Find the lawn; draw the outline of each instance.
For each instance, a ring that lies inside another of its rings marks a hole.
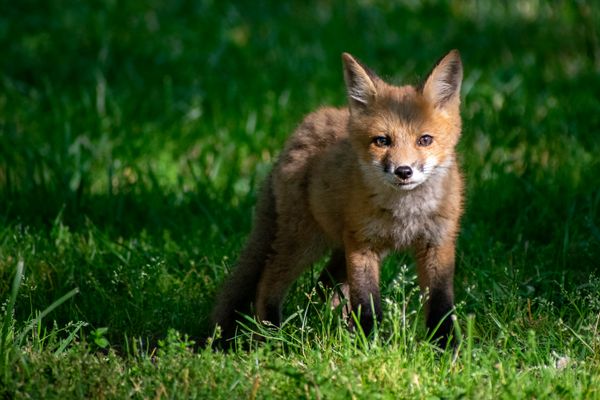
[[[5,398],[489,398],[600,398],[600,10],[593,1],[403,1],[316,2],[118,1],[69,1],[16,1],[0,5],[0,352],[0,397]],[[438,58],[454,47],[460,50],[465,71],[462,95],[463,134],[458,148],[466,182],[466,208],[457,250],[456,297],[461,340],[456,352],[444,352],[427,343],[413,259],[404,253],[388,257],[382,269],[384,320],[372,339],[347,331],[345,322],[322,301],[315,283],[321,264],[315,266],[294,285],[285,304],[286,321],[280,331],[266,330],[267,342],[231,352],[212,351],[204,340],[213,336],[208,318],[216,292],[234,263],[250,229],[257,192],[288,136],[305,114],[322,105],[345,106],[345,97],[340,54],[350,51],[390,82],[418,84]]]

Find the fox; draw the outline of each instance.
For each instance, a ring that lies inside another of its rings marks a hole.
[[[221,327],[221,341],[228,342],[235,338],[242,315],[253,314],[258,320],[278,326],[282,320],[282,304],[291,285],[308,267],[328,255],[329,259],[318,279],[326,288],[335,288],[347,298],[347,304],[364,333],[368,336],[382,319],[380,287],[380,264],[390,252],[412,251],[416,262],[418,284],[425,297],[425,316],[428,335],[438,346],[445,347],[453,340],[455,250],[463,208],[463,180],[455,149],[461,135],[460,92],[463,76],[462,61],[458,50],[452,50],[439,60],[419,85],[395,86],[387,83],[369,68],[348,53],[341,54],[348,106],[341,108],[323,107],[305,117],[289,138],[259,193],[251,232],[234,269],[219,292],[212,316],[214,327]]]

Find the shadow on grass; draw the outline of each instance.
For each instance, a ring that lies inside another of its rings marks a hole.
[[[14,267],[19,260],[25,259],[26,277],[16,309],[16,319],[25,321],[35,310],[42,309],[57,297],[75,287],[80,288],[80,293],[47,318],[45,324],[51,328],[54,319],[61,326],[73,321],[84,321],[90,324],[89,330],[101,327],[109,327],[107,335],[113,345],[123,344],[124,337],[141,337],[152,342],[166,335],[168,329],[173,328],[197,338],[206,336],[212,298],[232,261],[250,224],[252,196],[242,200],[241,205],[232,205],[229,200],[212,193],[210,188],[201,187],[196,191],[175,194],[147,188],[138,183],[129,193],[98,195],[87,194],[85,189],[73,192],[59,191],[38,187],[28,192],[14,191],[3,196],[4,212],[1,218],[4,227],[0,240],[0,249],[6,256],[0,269],[3,283],[10,282]],[[10,289],[4,283],[0,287],[3,298]]]

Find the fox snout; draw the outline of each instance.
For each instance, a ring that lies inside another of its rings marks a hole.
[[[424,182],[427,178],[423,167],[424,166],[417,162],[413,163],[405,163],[397,164],[387,161],[389,162],[384,163],[383,168],[387,181],[397,188],[404,190],[409,190],[414,188]]]
[[[412,177],[413,173],[413,171],[411,167],[406,165],[403,165],[398,167],[394,170],[394,174],[398,177],[403,180],[406,180]]]
[[[404,180],[408,180],[419,173],[423,169],[416,163],[406,163],[398,164],[390,162],[385,162],[383,166],[384,172],[394,176],[397,179]]]

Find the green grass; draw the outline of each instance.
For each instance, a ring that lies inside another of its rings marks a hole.
[[[58,398],[274,398],[600,398],[600,79],[600,14],[595,2],[541,1],[506,2],[440,1],[391,3],[386,1],[293,3],[275,2],[148,2],[124,1],[52,2],[23,1],[0,5],[0,339],[0,393],[3,397]],[[422,301],[416,288],[413,260],[404,254],[389,258],[382,271],[385,318],[372,342],[348,332],[343,321],[321,301],[314,286],[316,267],[294,286],[285,306],[288,319],[282,330],[262,332],[271,339],[249,351],[213,352],[198,344],[210,333],[208,319],[213,298],[248,234],[257,190],[287,137],[307,112],[326,104],[342,106],[345,102],[340,53],[350,51],[393,83],[417,83],[437,59],[452,47],[460,49],[466,73],[463,88],[463,135],[459,148],[467,185],[467,200],[457,254],[456,286],[458,323],[464,336],[456,354],[440,352],[424,340]]]

